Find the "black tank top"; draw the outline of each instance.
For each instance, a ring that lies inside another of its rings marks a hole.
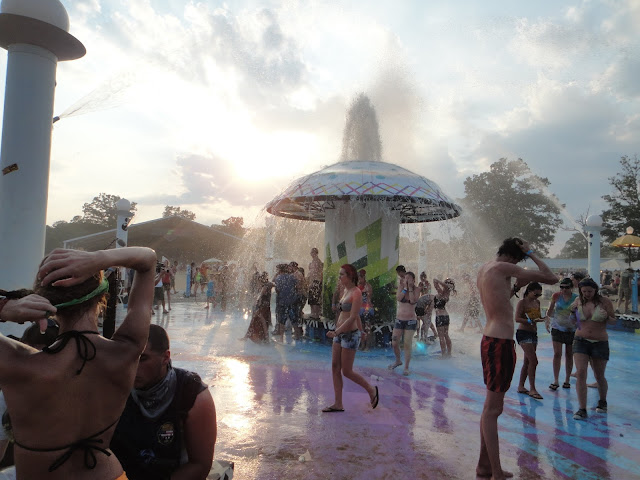
[[[169,477],[174,470],[181,465],[182,454],[185,447],[183,439],[184,422],[198,394],[207,388],[197,373],[173,367],[177,376],[176,394],[172,402],[164,412],[155,419],[144,418],[135,402],[130,395],[115,431],[111,444],[111,449],[120,461],[130,480],[155,480]]]

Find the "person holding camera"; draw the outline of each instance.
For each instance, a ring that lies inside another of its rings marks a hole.
[[[156,314],[153,310],[159,308],[159,302],[162,304],[163,314],[169,314],[165,307],[164,290],[163,285],[164,265],[158,262],[156,265],[156,272],[154,280],[154,284],[155,286],[154,291],[153,304],[152,314]]]
[[[171,312],[171,287],[172,273],[168,263],[163,265],[162,270],[162,278],[161,276],[163,292],[166,293],[167,301],[167,310]]]

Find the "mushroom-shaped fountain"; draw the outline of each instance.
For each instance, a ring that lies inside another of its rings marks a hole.
[[[325,256],[323,286],[323,312],[326,318],[331,316],[331,298],[336,284],[341,264],[352,263],[357,269],[366,268],[368,280],[372,286],[374,304],[378,311],[378,323],[389,323],[395,316],[395,300],[390,294],[396,278],[395,270],[399,259],[399,224],[447,220],[461,215],[461,208],[448,198],[435,183],[402,167],[382,161],[381,146],[376,113],[368,97],[362,94],[356,98],[347,114],[341,159],[336,163],[292,182],[283,192],[266,205],[266,210],[273,215],[295,219],[325,222]]]

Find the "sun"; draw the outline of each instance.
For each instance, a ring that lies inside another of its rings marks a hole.
[[[246,131],[242,139],[238,138],[233,156],[238,161],[234,162],[235,172],[238,177],[247,181],[261,181],[285,177],[289,177],[293,174],[305,170],[305,166],[313,155],[317,140],[316,135],[294,131],[282,131],[280,132],[253,132],[250,138],[246,138]]]

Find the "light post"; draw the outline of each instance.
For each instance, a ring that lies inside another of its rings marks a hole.
[[[603,223],[602,218],[598,215],[590,215],[587,219],[585,229],[587,235],[588,245],[588,273],[590,277],[599,284],[600,282],[600,246],[601,232],[603,229]]]

